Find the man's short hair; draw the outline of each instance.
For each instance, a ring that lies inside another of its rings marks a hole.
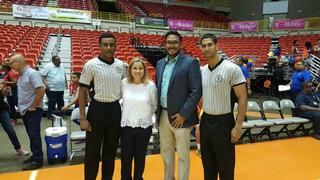
[[[216,36],[215,35],[211,33],[206,33],[208,34],[205,34],[201,37],[200,42],[201,45],[203,39],[210,38],[216,45],[218,41]]]
[[[174,35],[178,36],[178,37],[180,41],[181,42],[182,42],[182,38],[181,34],[177,31],[176,31],[170,30],[172,31],[168,31],[165,35],[165,41],[169,35]]]
[[[116,38],[113,36],[114,35],[108,32],[105,33],[102,33],[100,37],[99,38],[99,44],[101,44],[102,39],[105,38],[113,38],[116,43]]]
[[[59,59],[61,58],[57,55],[53,55],[51,60],[54,60]]]
[[[74,72],[71,74],[75,75],[79,80],[81,76],[81,72]]]

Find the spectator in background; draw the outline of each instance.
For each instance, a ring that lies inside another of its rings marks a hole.
[[[29,152],[25,150],[21,147],[20,143],[13,127],[12,126],[11,122],[10,124],[9,108],[8,104],[4,101],[4,94],[8,94],[7,93],[4,87],[0,81],[0,123],[3,128],[7,134],[18,155],[26,156],[29,155]]]
[[[298,114],[298,116],[312,120],[314,132],[313,137],[319,140],[320,140],[320,106],[319,97],[317,97],[314,93],[315,88],[311,82],[305,82],[301,84],[303,89],[296,98],[296,103],[298,107],[301,111]]]
[[[75,105],[74,109],[75,108],[79,107],[79,102],[78,104],[79,98],[79,82],[81,75],[81,73],[79,72],[75,72],[73,73],[72,73],[71,77],[71,81],[69,89],[70,93],[70,95],[72,98],[71,102],[70,102],[61,109],[62,111],[66,111],[67,110],[73,105]]]
[[[73,72],[71,76],[71,81],[69,89],[70,95],[72,98],[72,100],[60,110],[64,112],[66,111],[73,105],[74,105],[74,109],[79,107],[79,82],[81,75],[81,73],[79,72]],[[80,125],[80,123],[79,119],[74,119],[73,122],[79,125]],[[89,101],[89,96],[88,99]]]
[[[303,58],[305,62],[308,61],[308,60],[310,56],[310,54],[314,54],[314,49],[311,42],[307,42],[306,41],[305,46],[303,50],[302,58]]]
[[[248,60],[246,58],[242,57],[240,57],[236,58],[236,61],[235,61],[237,65],[239,65],[244,76],[246,80],[246,84],[248,95],[251,95],[252,94],[251,87],[251,83],[250,74],[248,68],[244,65],[248,63]]]
[[[283,67],[283,63],[281,62],[277,62],[274,70],[273,73],[274,77],[273,75],[274,81],[274,85],[270,86],[272,87],[272,91],[275,96],[280,98],[281,93],[279,92],[278,87],[279,85],[283,85],[285,83],[284,79],[284,75],[285,73]]]
[[[40,126],[43,108],[43,96],[45,91],[43,82],[39,73],[39,72],[31,68],[26,62],[22,55],[15,55],[9,58],[9,60],[12,68],[16,71],[20,73],[20,76],[17,84],[18,88],[18,108],[22,117],[30,142],[30,147],[33,154],[32,157],[22,162],[27,165],[22,170],[32,170],[37,169],[43,166],[43,156],[42,147],[41,130],[41,126]]]
[[[274,49],[273,54],[275,56],[280,57],[281,51],[281,46],[278,44],[276,48]]]
[[[145,164],[145,158],[148,144],[151,136],[153,124],[152,120],[152,116],[155,112],[157,107],[157,90],[155,84],[149,80],[148,74],[146,66],[141,58],[133,58],[129,65],[128,74],[128,78],[122,80],[121,86],[123,98],[123,105],[121,121],[121,175],[121,180],[129,180],[133,179],[138,180],[142,180]],[[134,160],[134,176],[132,179],[132,162]]]
[[[3,71],[5,72],[3,80],[3,85],[4,85],[7,92],[6,96],[9,106],[10,109],[9,112],[12,124],[15,125],[17,121],[16,106],[18,106],[18,97],[17,86],[17,82],[19,78],[19,74],[14,72],[10,66],[5,65],[3,66],[2,67]]]
[[[295,101],[296,96],[301,92],[302,88],[302,83],[311,81],[311,74],[305,67],[302,59],[298,57],[294,65],[295,69],[293,73],[292,72],[291,80],[288,85],[292,86],[291,87],[291,100]]]
[[[294,69],[294,62],[297,55],[301,53],[300,52],[298,48],[298,42],[299,41],[295,40],[292,42],[293,46],[291,47],[289,59],[289,66]]]
[[[157,62],[156,83],[158,90],[158,105],[157,122],[159,126],[160,140],[160,148],[161,154],[164,164],[164,180],[170,180],[175,179],[175,151],[177,151],[178,157],[178,180],[185,180],[189,179],[190,165],[190,160],[189,156],[190,148],[190,135],[192,126],[198,123],[197,106],[198,102],[202,94],[200,65],[198,61],[192,57],[186,55],[181,52],[182,46],[182,36],[176,31],[168,31],[164,37],[167,56]]]
[[[51,63],[48,63],[41,72],[42,77],[46,87],[46,94],[48,98],[48,117],[50,118],[51,114],[55,111],[56,107],[56,103],[58,107],[59,112],[64,105],[64,89],[68,89],[66,74],[63,66],[61,66],[61,61],[59,56],[55,55],[53,57],[52,55],[52,59]],[[57,114],[60,115],[62,114]]]
[[[293,43],[293,45],[290,52],[291,52],[291,55],[295,56],[299,54],[300,54],[300,52],[298,48],[298,41],[297,40],[293,40],[292,45]]]

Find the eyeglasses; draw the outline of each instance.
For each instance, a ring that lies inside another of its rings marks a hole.
[[[175,46],[180,44],[180,42],[178,41],[166,41],[166,45],[174,45]]]

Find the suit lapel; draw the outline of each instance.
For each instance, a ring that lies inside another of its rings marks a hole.
[[[158,89],[160,86],[161,88],[163,73],[165,68],[166,62],[165,60],[161,60],[162,62],[157,65],[161,67],[158,68],[159,74],[157,84]]]
[[[182,61],[183,55],[184,54],[180,54],[178,58],[172,73],[170,79],[168,88],[169,90],[177,73],[180,69]]]

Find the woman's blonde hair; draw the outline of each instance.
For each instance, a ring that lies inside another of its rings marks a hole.
[[[136,58],[132,58],[129,63],[128,74],[127,78],[129,83],[133,83],[132,68],[134,63],[141,63],[143,66],[144,70],[144,74],[142,78],[142,82],[143,84],[147,84],[149,82],[149,78],[147,69],[145,64],[142,58],[140,57],[134,57]]]

